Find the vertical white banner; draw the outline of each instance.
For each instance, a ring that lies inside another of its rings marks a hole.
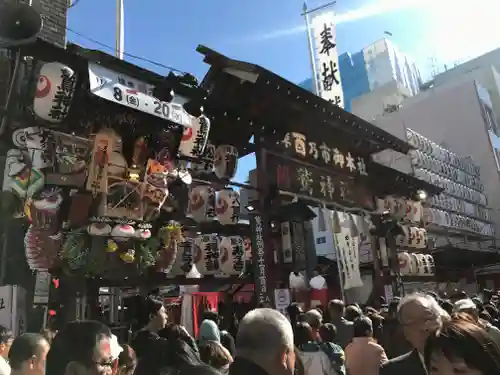
[[[319,96],[344,109],[344,98],[340,74],[336,37],[335,16],[333,11],[320,11],[311,15],[311,24],[313,40],[313,53],[317,72],[312,72],[317,76],[319,91]]]

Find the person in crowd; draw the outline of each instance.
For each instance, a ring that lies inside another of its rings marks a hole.
[[[49,329],[44,329],[40,331],[40,333],[45,339],[49,344],[51,344],[57,332],[58,331],[56,331]]]
[[[428,375],[487,375],[500,374],[500,348],[492,339],[486,330],[479,325],[465,319],[453,319],[443,323],[442,328],[437,335],[430,335],[426,341],[424,349],[424,358]]]
[[[360,307],[354,304],[350,304],[352,305],[347,306],[345,310],[345,317],[347,320],[352,322],[363,315],[363,313]]]
[[[134,375],[137,364],[137,357],[135,352],[131,346],[125,344],[121,345],[122,349],[123,349],[118,358],[118,362],[117,375]]]
[[[302,309],[298,303],[294,302],[287,307],[287,313],[290,319],[290,321],[293,327],[298,321],[298,319],[299,315],[303,313]]]
[[[176,374],[174,375],[220,375],[221,373],[214,368],[210,366],[205,364],[200,364],[202,365],[194,365],[186,366],[182,369]],[[159,375],[169,375],[169,373],[163,373]]]
[[[323,321],[323,317],[321,313],[316,309],[311,309],[305,313],[305,320],[309,325],[312,331],[314,341],[321,341],[321,339],[319,331]]]
[[[292,326],[286,317],[276,310],[265,308],[260,308],[252,310],[246,314],[240,322],[236,338],[236,357],[229,370],[229,375],[293,375],[295,367],[295,352],[293,332]]]
[[[47,355],[46,364],[46,374],[55,375],[111,375],[114,364],[111,353],[111,347],[110,342],[112,334],[110,329],[105,325],[96,321],[76,321],[69,323],[58,332],[54,339]]]
[[[470,315],[476,322],[480,323],[484,326],[488,333],[492,338],[492,339],[500,345],[500,330],[494,326],[487,320],[480,319],[476,304],[470,299],[463,299],[455,302],[454,307],[454,311],[452,312],[459,313],[465,313]]]
[[[370,320],[372,324],[373,334],[373,339],[377,341],[378,342],[382,339],[383,333],[383,329],[384,319],[380,314],[376,313],[373,313],[366,316],[370,319]]]
[[[331,323],[337,328],[336,343],[339,344],[344,349],[347,345],[347,344],[351,342],[353,335],[353,323],[344,318],[345,308],[343,301],[336,299],[329,301],[328,307]]]
[[[387,362],[387,357],[383,347],[376,342],[373,337],[373,332],[372,321],[367,317],[360,317],[354,321],[354,334],[353,341],[345,348],[346,368],[349,375],[378,375],[380,366]]]
[[[203,314],[203,320],[210,320],[216,323],[216,324],[219,329],[220,338],[220,342],[224,347],[230,354],[233,357],[235,353],[235,345],[233,336],[226,330],[220,330],[220,318],[218,313],[214,311],[208,311]]]
[[[382,336],[379,340],[379,342],[384,348],[389,359],[390,358],[394,358],[409,352],[413,349],[404,336],[403,327],[400,322],[397,315],[397,311],[400,300],[396,298],[389,302],[388,310],[383,329]]]
[[[337,375],[332,363],[327,353],[323,350],[322,343],[319,343],[310,325],[305,322],[297,323],[294,329],[294,341],[299,354],[299,357],[304,365],[305,375],[312,375],[321,374],[326,375]]]
[[[25,333],[15,338],[11,346],[8,357],[12,375],[45,375],[46,359],[50,346],[47,340],[41,335],[33,333]]]
[[[194,339],[187,331],[183,326],[176,324],[169,324],[159,331],[158,330],[158,335],[162,338],[169,340],[179,340],[183,341],[187,344],[196,352],[198,351],[198,347]]]
[[[178,339],[173,340],[167,340],[167,345],[163,348],[164,350],[162,354],[163,357],[161,361],[162,366],[160,368],[160,372],[166,371],[172,374],[175,374],[183,368],[187,366],[199,365],[203,363],[199,357],[199,353],[194,351],[187,343]]]
[[[218,327],[216,323],[211,320],[206,319],[201,322],[199,329],[198,338],[198,345],[202,345],[207,342],[216,342],[220,343],[220,332]]]
[[[440,305],[447,313],[451,315],[453,313],[454,307],[453,303],[451,301],[447,300],[442,300],[440,303]]]
[[[131,343],[132,348],[134,349],[138,358],[138,362],[136,372],[139,375],[156,375],[160,368],[167,365],[165,354],[167,350],[168,340],[163,339],[157,334],[166,326],[168,317],[165,309],[161,301],[150,296],[141,300],[137,318],[139,326],[143,328],[137,332]]]
[[[345,375],[345,359],[344,350],[336,343],[336,339],[337,331],[335,326],[331,323],[326,323],[321,326],[320,330],[320,334],[322,341],[323,345],[323,349],[326,353],[331,361],[335,371],[341,375]]]
[[[225,374],[229,371],[229,366],[233,360],[231,356],[228,356],[228,352],[224,350],[223,346],[220,345],[216,342],[207,342],[200,346],[199,350],[200,352],[200,359],[206,364],[211,366],[220,372]]]
[[[439,330],[444,320],[449,319],[449,315],[440,307],[438,303],[433,297],[426,294],[418,293],[413,293],[402,298],[398,306],[397,313],[400,322],[403,328],[404,335],[413,348],[410,352],[385,362],[380,371],[380,375],[427,375],[426,369],[424,363],[424,349],[427,338]]]
[[[0,325],[0,375],[10,375],[11,369],[8,362],[8,356],[11,345],[14,339],[14,335],[10,330],[5,327]]]

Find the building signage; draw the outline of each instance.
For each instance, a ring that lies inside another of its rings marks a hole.
[[[254,266],[254,271],[255,287],[258,304],[265,305],[270,304],[271,302],[269,295],[267,275],[266,256],[264,247],[263,222],[261,215],[252,215],[251,219],[253,238],[253,259],[257,260],[253,262]]]
[[[343,173],[355,176],[367,176],[366,161],[364,157],[356,155],[350,152],[346,152],[324,141],[318,141],[298,132],[290,132],[285,134],[283,138],[277,142],[278,148],[284,153],[300,160],[304,160],[319,166],[324,167],[331,168]]]
[[[185,127],[192,127],[193,116],[189,115],[181,104],[164,102],[152,96],[152,86],[141,86],[140,81],[133,80],[129,77],[125,78],[117,73],[96,64],[89,63],[89,74],[90,90],[94,95],[117,104],[137,110],[159,118],[164,119]]]
[[[317,72],[314,72],[319,82],[318,87],[319,91],[318,95],[324,99],[344,109],[344,98],[339,68],[339,64],[336,37],[335,16],[333,11],[324,11],[322,12],[315,12],[312,17],[311,22],[313,41],[313,51]]]
[[[374,202],[369,190],[364,184],[356,183],[355,179],[344,176],[337,175],[324,169],[306,164],[275,155],[268,150],[266,164],[267,170],[274,171],[274,175],[270,174],[269,176],[271,184],[276,184],[279,189],[303,196],[307,196],[327,202],[332,202],[366,208],[369,209],[374,209]]]

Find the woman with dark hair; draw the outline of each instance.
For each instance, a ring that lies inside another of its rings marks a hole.
[[[198,352],[198,348],[194,339],[187,331],[183,326],[176,324],[170,324],[165,327],[159,331],[158,330],[158,335],[162,338],[169,340],[180,340],[184,342],[190,346],[195,352]]]
[[[441,330],[437,335],[429,337],[426,342],[424,356],[425,362],[429,375],[453,375],[457,374],[466,375],[491,375],[500,374],[500,348],[491,338],[483,327],[469,320],[455,318],[450,321],[445,322]]]
[[[322,345],[315,340],[311,326],[305,322],[295,324],[294,329],[294,340],[299,358],[304,366],[305,375],[314,375],[318,374],[327,375],[333,375],[337,374],[334,368],[331,360],[323,348]]]
[[[231,356],[228,356],[228,352],[219,344],[216,342],[207,342],[199,347],[201,361],[202,360],[205,364],[209,365],[217,370],[222,373],[228,373],[230,363],[233,361]]]
[[[161,338],[157,333],[164,328],[167,322],[167,314],[162,302],[151,297],[148,297],[141,300],[138,307],[137,319],[140,329],[132,341],[131,346],[135,351],[138,358],[138,363],[136,371],[136,375],[157,375],[160,368],[166,365],[165,353],[167,349],[167,340]]]

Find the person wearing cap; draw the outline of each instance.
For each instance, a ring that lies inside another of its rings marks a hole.
[[[454,307],[454,313],[466,313],[477,322],[483,325],[491,337],[496,343],[500,345],[500,330],[487,321],[480,318],[479,316],[479,312],[475,303],[470,299],[462,299],[455,302]]]
[[[354,321],[354,330],[353,341],[345,348],[346,367],[348,375],[378,375],[380,366],[388,361],[384,348],[375,341],[373,337],[373,329],[371,320],[367,317],[363,316]]]

